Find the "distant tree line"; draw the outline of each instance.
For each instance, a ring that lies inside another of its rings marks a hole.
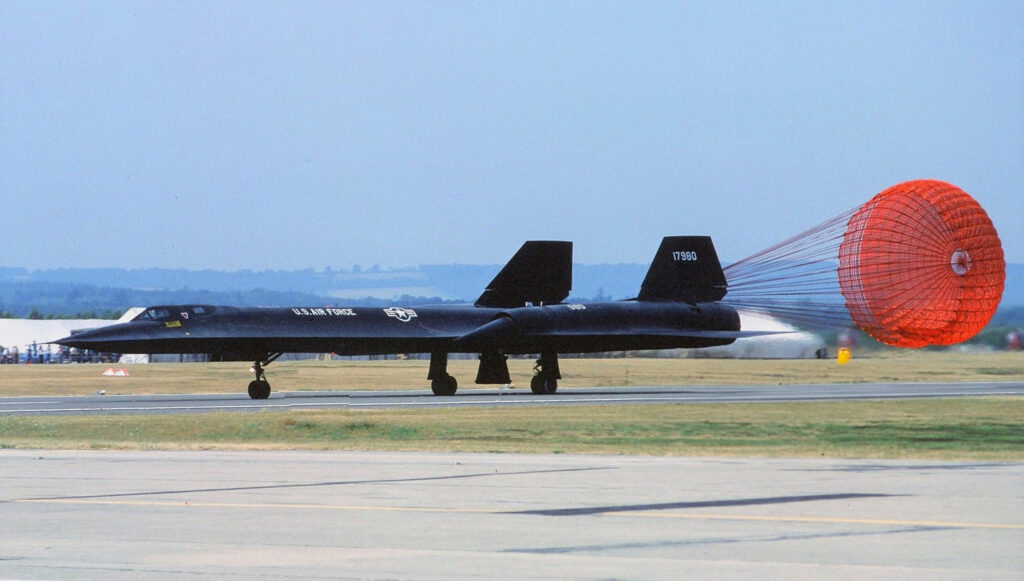
[[[1005,346],[1007,334],[1014,331],[1020,332],[1024,331],[1024,307],[1000,307],[985,328],[974,337],[967,342],[971,344],[984,345],[998,348]]]

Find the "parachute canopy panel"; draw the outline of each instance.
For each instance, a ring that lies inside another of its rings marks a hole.
[[[956,186],[936,180],[917,180],[896,185],[880,193],[855,211],[848,222],[839,248],[838,283],[849,314],[858,326],[877,340],[893,346],[914,347],[959,343],[975,335],[987,324],[999,304],[1004,286],[1005,266],[1001,244],[991,220],[975,200]]]

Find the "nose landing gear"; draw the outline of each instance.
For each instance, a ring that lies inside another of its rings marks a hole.
[[[256,378],[248,384],[248,394],[251,399],[265,399],[269,398],[271,391],[271,387],[265,376],[264,368],[283,354],[279,352],[270,354],[254,362],[252,370]]]

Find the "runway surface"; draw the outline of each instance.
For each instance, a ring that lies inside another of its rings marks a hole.
[[[872,384],[770,385],[690,386],[665,387],[563,388],[553,395],[534,395],[528,389],[502,390],[468,389],[450,397],[433,396],[428,390],[406,391],[378,391],[274,392],[268,400],[250,400],[246,394],[54,397],[0,398],[0,415],[147,413],[188,413],[203,412],[348,408],[352,409],[481,406],[529,406],[631,404],[761,402],[901,398],[1000,396],[1024,396],[1024,382],[999,382],[994,383],[906,383]]]
[[[593,579],[766,578],[789,579],[1024,579],[1024,464],[943,463],[915,461],[674,458],[489,454],[319,452],[69,452],[0,450],[0,578],[209,578]]]

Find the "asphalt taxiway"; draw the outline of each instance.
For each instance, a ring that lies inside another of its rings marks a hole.
[[[126,413],[190,413],[220,411],[244,411],[348,408],[352,409],[487,406],[523,406],[765,402],[845,400],[860,399],[964,397],[993,396],[1024,396],[1024,382],[957,383],[883,383],[792,385],[746,385],[604,388],[561,388],[556,394],[536,395],[527,390],[466,389],[451,397],[435,397],[427,389],[412,391],[275,391],[268,400],[251,400],[244,393],[230,394],[122,396],[37,397],[0,398],[0,415],[99,414]]]
[[[821,460],[430,453],[183,451],[38,451],[0,450],[0,578],[185,578],[620,579],[751,578],[806,579],[1019,579],[1024,577],[1024,464],[857,460]]]

